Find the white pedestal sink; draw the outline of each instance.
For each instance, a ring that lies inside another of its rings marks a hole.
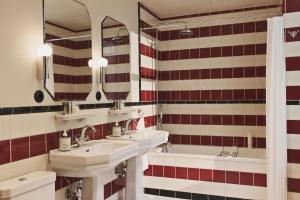
[[[84,186],[86,181],[91,186],[90,190],[92,200],[104,200],[104,196],[103,191],[104,184],[101,180],[100,176],[110,170],[115,168],[118,164],[135,156],[138,154],[138,143],[133,141],[109,140],[97,140],[88,142],[85,146],[81,147],[74,147],[71,151],[67,152],[63,152],[56,150],[50,151],[49,156],[51,166],[56,172],[58,176],[79,177],[84,177]]]
[[[147,130],[138,130],[129,132],[125,135],[118,137],[107,136],[108,139],[114,140],[131,141],[135,141],[139,144],[137,156],[134,157],[128,160],[127,169],[126,195],[126,200],[142,200],[143,198],[143,160],[143,156],[154,148],[168,141],[169,133],[165,131]]]

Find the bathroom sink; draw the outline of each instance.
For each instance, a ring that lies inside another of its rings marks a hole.
[[[169,133],[165,131],[153,130],[149,130],[145,129],[147,130],[136,130],[127,132],[126,134],[119,137],[109,136],[107,136],[107,139],[113,140],[132,141],[136,141],[139,145],[139,149],[138,151],[140,155],[144,154],[148,152],[154,148],[168,141],[168,139]]]
[[[82,177],[90,177],[97,176],[113,168],[122,162],[128,159],[137,155],[138,143],[134,141],[124,140],[97,140],[88,142],[85,146],[79,147],[73,147],[70,151],[66,152],[62,152],[58,150],[54,150],[50,151],[49,156],[50,163],[52,168],[56,171],[57,175],[61,176]]]

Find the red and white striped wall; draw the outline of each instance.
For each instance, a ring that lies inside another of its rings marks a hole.
[[[299,82],[300,68],[300,0],[285,0],[285,12],[284,16],[286,35],[286,59],[287,81],[287,97],[288,113],[287,117],[288,149],[288,199],[293,200],[300,199],[300,132],[300,107],[299,103],[300,97],[300,80]],[[299,33],[293,38],[292,33],[294,31]]]

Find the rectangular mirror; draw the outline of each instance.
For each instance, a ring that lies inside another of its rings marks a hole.
[[[102,47],[103,57],[108,60],[108,65],[103,71],[103,91],[108,100],[126,100],[130,91],[130,50],[129,33],[125,25],[110,17],[106,17],[102,22]]]
[[[46,67],[45,74],[45,88],[55,101],[72,101],[76,100],[81,101],[86,99],[92,88],[92,69],[87,65],[92,56],[91,29],[91,20],[89,14],[85,5],[76,0],[44,0],[44,36],[45,43],[49,43],[53,49],[53,56],[46,59],[45,63]]]

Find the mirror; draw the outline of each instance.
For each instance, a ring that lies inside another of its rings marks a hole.
[[[125,25],[117,21],[110,17],[106,17],[102,22],[102,56],[108,60],[108,66],[103,69],[102,78],[103,87],[103,91],[108,100],[126,100],[128,95],[130,92],[130,50],[129,33]]]
[[[89,14],[85,5],[76,0],[44,0],[44,36],[45,43],[49,43],[53,49],[53,56],[45,59],[45,88],[54,100],[59,101],[72,101],[76,100],[81,101],[86,99],[92,89],[92,69],[87,65],[92,56],[91,29],[91,20]]]

